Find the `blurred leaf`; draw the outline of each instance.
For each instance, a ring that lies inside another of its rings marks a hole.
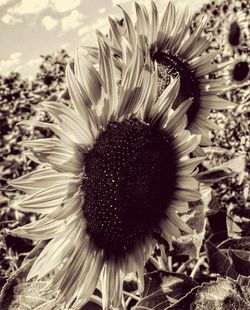
[[[227,254],[225,250],[221,249],[218,248],[215,244],[208,240],[205,244],[206,248],[207,255],[209,264],[209,268],[210,272],[214,273],[218,273],[222,275],[225,275],[230,265],[230,262]]]
[[[245,167],[245,156],[239,156],[237,157],[232,159],[216,167],[210,168],[207,170],[203,172],[198,173],[195,178],[200,182],[202,182],[206,184],[212,184],[219,181],[223,180],[223,179],[237,175],[239,185],[243,182]]]
[[[162,310],[176,302],[186,294],[192,289],[198,285],[196,281],[189,277],[183,274],[173,273],[161,271],[157,271],[146,275],[145,278],[145,289],[143,297],[136,305],[132,310],[153,309],[158,310]]]
[[[245,166],[245,156],[241,155],[243,156],[239,156],[230,160],[225,163],[225,165],[233,171],[237,172],[238,173],[242,172],[244,170]]]
[[[163,274],[164,276],[164,271],[159,270],[161,271],[156,271],[146,274],[144,277],[145,284],[144,285],[143,297],[150,295],[156,291],[161,287],[162,280]]]
[[[242,238],[228,239],[220,243],[219,246],[220,249],[228,249],[228,248],[240,250],[250,251],[250,237],[244,237]]]
[[[250,209],[248,208],[243,208],[235,206],[231,203],[227,209],[227,216],[226,220],[227,226],[228,236],[234,238],[245,236],[249,236],[250,232]]]
[[[212,199],[212,188],[209,186],[205,184],[201,183],[199,185],[199,191],[201,195],[201,199],[203,204],[205,207],[206,208],[208,206]]]
[[[221,155],[230,154],[230,150],[227,149],[222,147],[214,146],[209,146],[207,147],[203,147],[204,152],[207,154],[211,153],[212,154],[219,154]]]
[[[224,210],[222,209],[216,213],[212,214],[214,213],[208,214],[208,216],[207,217],[209,225],[209,229],[212,234],[225,233],[227,237],[226,217],[226,214]]]
[[[26,281],[26,277],[35,259],[32,259],[28,261],[11,276],[3,287],[0,296],[0,310],[25,310],[29,309],[36,310],[51,310],[55,309],[55,305],[57,310],[61,310],[65,309],[64,307],[59,305],[55,300],[55,294],[49,293],[43,291],[49,282],[49,277],[41,279],[43,280]],[[90,300],[86,305],[82,307],[82,310],[100,310],[103,308]],[[70,310],[74,310],[73,306]]]
[[[203,183],[200,183],[199,186],[199,191],[201,195],[201,200],[204,206],[204,212],[208,215],[212,215],[217,213],[222,209],[222,205],[220,205],[218,198],[217,199],[216,194],[212,187]]]
[[[244,287],[249,288],[250,288],[250,277],[246,277],[241,275],[239,275],[237,279],[238,284]]]
[[[215,244],[209,240],[205,243],[209,264],[210,272],[218,273],[222,275],[226,275],[232,278],[236,279],[238,275],[243,275],[247,276],[250,275],[250,237],[245,237],[240,239],[229,239],[225,241],[218,245]]]
[[[240,250],[232,250],[230,248],[228,254],[231,260],[231,265],[227,271],[227,273],[226,275],[232,278],[236,279],[239,274],[241,275],[248,276],[250,275],[250,251]]]
[[[55,307],[54,296],[48,293],[44,294],[41,293],[42,289],[49,283],[44,280],[33,282],[35,281],[26,282],[26,277],[31,267],[34,260],[30,260],[15,272],[8,280],[4,286],[1,292],[0,299],[0,309],[3,310],[15,310],[13,309],[24,310],[31,309],[40,310],[44,309],[51,310]]]
[[[198,201],[191,204],[190,212],[180,217],[193,229],[194,233],[192,234],[187,234],[183,235],[175,241],[173,241],[173,246],[174,250],[171,251],[171,255],[187,255],[192,258],[193,257],[198,258],[205,234],[206,219],[203,205],[201,201]]]
[[[236,281],[232,279],[228,278],[219,278],[217,281],[203,284],[201,287],[196,287],[189,293],[179,301],[173,305],[164,309],[167,310],[185,310],[189,309],[202,310],[206,309],[227,310],[231,309],[244,310],[249,310],[250,291],[249,282],[245,279],[240,278]]]
[[[219,181],[232,176],[236,174],[230,169],[225,167],[220,167],[222,168],[212,168],[206,171],[199,173],[195,176],[196,180],[197,180],[206,184],[212,184]]]
[[[207,207],[205,210],[207,214],[208,215],[217,214],[222,208],[222,206],[220,204],[218,199],[212,191],[212,198]]]

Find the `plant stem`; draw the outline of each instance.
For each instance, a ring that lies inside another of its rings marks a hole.
[[[92,295],[90,299],[91,302],[93,302],[101,307],[102,307],[102,299],[99,297],[95,295]]]
[[[126,291],[123,291],[124,295],[125,295],[134,299],[138,301],[141,299],[137,296],[133,294]]]
[[[150,262],[155,266],[157,270],[160,270],[161,269],[157,260],[156,260],[152,255],[149,259]]]
[[[190,258],[189,260],[184,263],[178,268],[176,272],[179,273],[183,273],[190,263],[194,261],[195,260],[197,259],[195,258]]]
[[[199,258],[194,267],[190,275],[190,277],[194,278],[200,266],[204,261],[206,258],[206,256],[202,256],[204,257]]]

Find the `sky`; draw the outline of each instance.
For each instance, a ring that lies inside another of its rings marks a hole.
[[[122,12],[117,6],[118,3],[132,15],[134,11],[132,0],[0,0],[0,75],[6,75],[12,71],[21,72],[23,77],[30,78],[36,73],[41,62],[40,55],[50,54],[64,48],[73,57],[78,46],[85,45],[92,45],[96,43],[95,28],[105,33],[108,27],[108,15],[120,17]],[[173,0],[176,2],[186,3],[195,10],[201,6],[201,4],[210,0]],[[156,3],[165,6],[166,0],[155,0]],[[143,3],[149,2],[149,0],[144,0]]]

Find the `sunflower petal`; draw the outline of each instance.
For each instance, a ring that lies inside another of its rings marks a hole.
[[[170,34],[175,24],[176,14],[176,10],[174,4],[171,2],[173,1],[169,1],[166,9],[163,16],[160,24],[158,33],[157,42],[158,50],[162,50],[163,51],[165,50],[168,43],[169,34]]]
[[[70,66],[70,64],[69,63],[66,67],[66,79],[67,85],[72,102],[75,109],[84,121],[87,125],[88,123],[88,128],[92,130],[96,129],[93,125],[97,123],[95,112],[92,112],[92,102],[90,102],[88,94],[86,92],[80,83],[75,76]]]
[[[183,231],[184,231],[191,234],[193,233],[193,231],[181,218],[177,215],[176,211],[170,209],[170,210],[167,211],[167,215],[172,223],[182,230]]]
[[[60,174],[56,171],[52,169],[49,167],[43,167],[20,177],[9,182],[10,185],[28,194],[32,194],[47,187],[49,187],[58,183],[64,182],[67,178],[71,179],[73,175],[70,173]]]
[[[54,210],[57,206],[61,204],[67,193],[68,193],[69,185],[68,183],[60,183],[50,187],[37,192],[25,198],[14,207],[17,209],[26,212],[35,212],[43,214],[45,214],[49,213]]]
[[[124,275],[121,264],[119,262],[115,262],[111,260],[105,263],[102,273],[102,292],[103,308],[108,310],[111,306],[115,308],[121,308],[122,298],[123,283]]]
[[[77,55],[75,63],[75,74],[80,83],[85,90],[85,93],[88,94],[89,100],[92,104],[97,105],[101,95],[101,89],[102,83],[99,75],[96,70],[86,58],[83,48],[78,48],[77,53]]]
[[[113,57],[112,57],[110,49],[106,42],[99,36],[98,41],[100,52],[99,70],[103,81],[104,81],[104,85],[108,100],[107,101],[105,109],[106,108],[107,109],[108,121],[114,116],[116,106],[118,102],[117,92],[117,87],[115,75],[115,70],[113,62]]]

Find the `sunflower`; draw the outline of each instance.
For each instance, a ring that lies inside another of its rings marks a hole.
[[[248,80],[249,56],[249,44],[250,28],[249,11],[250,5],[249,1],[241,0],[230,0],[218,1],[204,5],[196,15],[193,22],[193,26],[199,23],[203,16],[207,16],[209,20],[209,24],[205,25],[204,34],[209,35],[214,39],[212,43],[209,47],[209,52],[214,53],[221,47],[220,53],[216,55],[214,61],[221,63],[227,61],[231,61],[231,63],[220,71],[213,73],[209,78],[216,76],[225,79],[225,85],[231,86],[231,88],[225,92],[223,90],[223,98],[237,103],[246,101],[244,99],[248,94],[248,88],[249,84]]]
[[[208,16],[209,21],[206,26],[205,31],[208,34],[212,35],[212,43],[209,48],[209,50],[216,49],[220,49],[224,57],[228,56],[229,57],[236,53],[243,53],[248,51],[249,47],[250,30],[249,21],[249,1],[239,0],[226,0],[222,1],[213,1],[212,4],[207,4],[202,7],[200,12],[197,13],[195,18],[197,22],[203,15]]]
[[[122,308],[123,300],[122,290],[124,277],[133,271],[138,276],[138,292],[143,292],[143,276],[144,264],[153,252],[156,244],[156,235],[165,238],[171,247],[173,239],[178,238],[182,231],[193,233],[188,225],[179,218],[178,214],[188,211],[188,201],[198,200],[197,182],[193,177],[200,158],[189,158],[189,153],[195,149],[200,141],[200,136],[192,134],[185,129],[187,121],[186,112],[191,103],[189,99],[183,102],[174,112],[171,108],[179,89],[179,79],[171,79],[170,84],[156,100],[157,88],[157,75],[148,54],[145,59],[139,48],[127,62],[119,88],[115,81],[115,67],[109,46],[99,37],[100,60],[98,73],[86,59],[79,48],[72,73],[72,64],[67,65],[66,74],[67,84],[73,108],[59,102],[47,102],[42,104],[54,119],[55,124],[27,121],[22,124],[49,127],[57,137],[23,142],[29,156],[41,164],[37,170],[10,182],[11,185],[25,193],[24,198],[15,203],[13,207],[24,212],[37,212],[43,216],[36,221],[13,230],[12,234],[38,241],[49,240],[30,270],[28,279],[35,277],[41,278],[53,272],[52,280],[47,289],[58,292],[57,302],[64,304],[68,308],[81,307],[90,299],[100,279],[104,310],[111,306]]]
[[[228,12],[225,16],[225,20],[224,25],[221,25],[221,31],[224,36],[224,48],[226,49],[225,53],[229,49],[228,53],[230,53],[230,50],[233,49],[233,51],[241,51],[246,49],[246,43],[248,42],[249,38],[248,20],[246,15],[241,11],[230,11],[232,12]]]
[[[227,70],[224,70],[225,72],[224,76],[229,84],[232,83],[238,84],[239,86],[243,86],[246,84],[250,85],[249,84],[250,61],[250,56],[243,54],[245,55],[239,56],[240,55],[235,55],[234,62],[229,66]]]
[[[240,13],[236,13],[236,16],[229,15],[229,25],[228,30],[226,34],[228,43],[233,47],[236,47],[240,45],[242,29],[242,26],[246,23],[247,23],[246,19],[243,13],[241,11]]]
[[[190,35],[190,29],[192,18],[192,14],[188,8],[182,9],[174,4],[172,1],[168,2],[165,10],[161,18],[159,18],[159,11],[154,1],[150,1],[151,5],[151,11],[141,3],[135,2],[136,22],[133,22],[126,11],[122,9],[123,15],[123,22],[118,23],[113,19],[109,17],[110,29],[108,37],[103,35],[103,39],[112,47],[112,51],[115,57],[115,65],[122,70],[123,62],[126,62],[126,57],[124,57],[124,53],[128,48],[132,54],[138,43],[144,53],[149,53],[152,59],[155,63],[155,67],[158,73],[158,84],[157,97],[161,95],[169,83],[171,78],[175,78],[178,74],[180,77],[180,90],[172,107],[176,109],[180,103],[189,98],[192,98],[192,103],[187,112],[188,118],[188,129],[193,133],[202,135],[201,144],[204,145],[210,144],[209,133],[209,129],[217,129],[216,125],[209,121],[208,117],[211,109],[217,109],[221,110],[233,105],[232,103],[217,97],[217,94],[226,89],[224,79],[211,79],[207,78],[208,74],[215,73],[228,65],[228,62],[219,64],[211,63],[218,51],[209,54],[205,53],[210,44],[208,38],[201,36],[206,24],[205,18],[200,25]],[[94,48],[84,47],[92,60],[97,57],[97,53]]]

